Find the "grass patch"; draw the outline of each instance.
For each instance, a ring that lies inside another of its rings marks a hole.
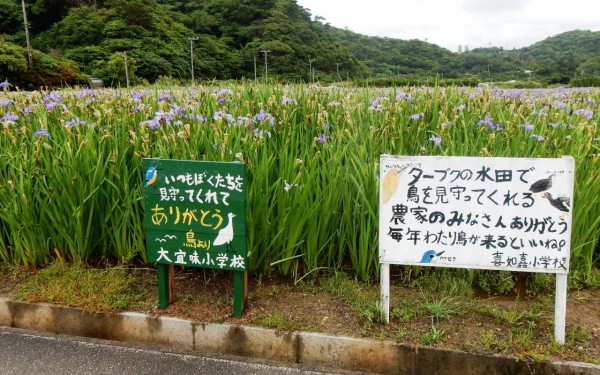
[[[355,312],[362,320],[365,328],[370,328],[372,324],[381,321],[382,307],[379,299],[379,295],[373,295],[373,293],[369,293],[368,284],[351,279],[344,273],[337,272],[332,276],[325,278],[321,285],[325,290],[350,304]]]
[[[141,295],[143,291],[136,282],[135,271],[131,272],[125,269],[117,268],[96,269],[87,267],[81,264],[65,265],[60,262],[55,262],[40,271],[19,287],[15,295],[17,299],[34,303],[41,302],[80,308],[95,313],[114,313],[139,306],[142,300]]]
[[[401,301],[398,306],[393,306],[390,312],[390,317],[393,319],[398,319],[402,323],[406,323],[412,319],[418,316],[422,313],[421,307],[417,306],[412,302],[406,301]]]
[[[278,311],[271,312],[266,312],[259,314],[260,316],[255,319],[255,323],[264,326],[281,331],[285,331],[289,332],[297,330],[301,328],[293,319],[287,316],[284,312]]]
[[[412,282],[412,286],[417,288],[423,292],[426,292],[431,294],[438,293],[448,296],[463,297],[473,297],[473,289],[469,281],[469,276],[462,275],[454,270],[450,271],[446,269],[442,269],[420,276]]]
[[[438,322],[443,319],[449,320],[451,316],[460,313],[459,309],[456,305],[453,298],[446,297],[442,297],[437,299],[427,300],[423,304],[423,308],[429,313],[431,318],[433,322]]]
[[[443,342],[445,339],[444,335],[445,331],[436,327],[432,324],[431,329],[431,330],[423,334],[419,339],[419,344],[424,345],[431,345],[435,343]]]

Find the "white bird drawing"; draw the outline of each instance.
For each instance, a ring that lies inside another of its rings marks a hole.
[[[398,188],[400,177],[402,173],[407,167],[400,168],[402,169],[395,168],[389,169],[383,178],[382,182],[381,195],[382,203],[385,204],[391,199],[396,192]]]
[[[213,242],[213,246],[217,246],[225,244],[229,247],[232,240],[234,236],[233,225],[233,219],[236,215],[229,213],[228,216],[228,224],[223,228],[219,232],[216,238]]]

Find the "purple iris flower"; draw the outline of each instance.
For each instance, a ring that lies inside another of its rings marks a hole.
[[[46,137],[51,138],[49,133],[48,132],[44,127],[40,127],[40,129],[34,133],[34,136],[37,137]]]
[[[487,117],[487,116],[482,120],[480,120],[477,124],[477,126],[485,125],[484,124],[489,126],[491,128],[489,129],[494,129],[494,125],[493,120],[491,117]]]
[[[9,111],[7,111],[4,117],[4,119],[11,121],[15,121],[18,120],[18,116],[17,115],[12,113]]]
[[[578,109],[572,112],[575,115],[581,115],[587,118],[588,119],[592,119],[593,115],[593,111],[584,109]]]
[[[245,116],[238,116],[236,123],[239,125],[246,125],[250,124],[251,120],[251,119]]]
[[[319,144],[322,144],[326,142],[327,138],[329,138],[329,136],[328,136],[324,133],[323,133],[316,139]]]
[[[524,129],[527,132],[532,131],[534,129],[534,125],[530,124],[532,123],[526,122],[525,124],[521,125]]]
[[[532,134],[531,133],[530,138],[534,138],[538,141],[543,141],[545,138],[543,136],[535,135],[537,134]]]
[[[272,128],[275,124],[275,120],[273,115],[261,109],[259,113],[254,116],[252,120],[254,124],[267,120]]]
[[[169,93],[165,93],[161,95],[160,95],[158,99],[159,103],[160,102],[167,100],[171,100],[174,98]]]
[[[433,142],[436,147],[440,147],[442,142],[442,139],[439,137],[435,135],[432,135],[429,139],[430,142]]]
[[[137,103],[139,103],[143,98],[143,94],[139,92],[136,92],[133,97],[133,101]]]
[[[73,126],[80,125],[86,125],[86,122],[81,120],[76,116],[74,119],[66,121],[65,123],[65,127],[68,128],[72,128]]]
[[[289,98],[287,97],[283,97],[281,104],[282,105],[295,104],[293,105],[297,104],[297,101],[294,99]]]
[[[253,132],[254,133],[254,137],[262,137],[265,133],[269,139],[270,137],[271,139],[271,133],[268,131],[261,130],[257,128],[255,128]]]

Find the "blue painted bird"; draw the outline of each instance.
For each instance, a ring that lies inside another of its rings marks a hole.
[[[145,178],[146,182],[145,188],[146,187],[150,185],[154,186],[155,183],[158,177],[158,172],[157,172],[159,169],[153,166],[151,166],[147,169]]]
[[[420,263],[431,263],[434,258],[437,257],[438,257],[444,253],[446,251],[437,252],[434,250],[427,250],[423,255],[420,261]]]

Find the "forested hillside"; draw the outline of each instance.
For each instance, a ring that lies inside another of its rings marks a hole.
[[[575,77],[600,75],[600,32],[576,30],[552,37],[526,48],[508,51],[501,48],[477,48],[456,53],[424,41],[371,37],[332,27],[292,0],[33,0],[25,1],[32,49],[32,65],[28,60],[21,0],[0,0],[0,77],[25,87],[81,83],[95,76],[112,85],[125,84],[125,63],[130,80],[136,83],[153,82],[162,77],[190,80],[193,53],[195,79],[236,79],[268,76],[281,81],[308,81],[312,80],[331,81],[365,78],[413,78],[438,76],[446,78],[471,78],[475,81],[526,79],[565,84]]]

